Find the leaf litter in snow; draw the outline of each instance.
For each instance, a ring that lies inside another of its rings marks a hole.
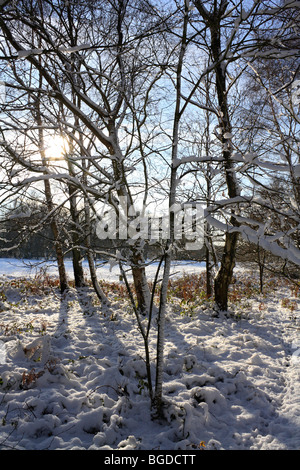
[[[137,329],[135,318],[123,290],[114,285],[111,313],[102,312],[92,291],[88,288],[79,290],[71,289],[62,300],[55,289],[29,289],[30,283],[20,279],[13,281],[2,276],[0,287],[0,339],[2,347],[0,366],[0,449],[38,449],[137,450],[180,450],[215,449],[299,449],[300,441],[299,380],[300,376],[299,341],[299,296],[286,285],[273,285],[263,297],[252,289],[249,299],[245,299],[250,284],[255,285],[256,280],[241,272],[237,274],[237,281],[232,290],[232,315],[216,317],[209,302],[196,296],[189,302],[183,285],[197,286],[194,276],[188,273],[183,284],[173,282],[169,302],[166,329],[164,377],[165,421],[151,420],[142,337]],[[156,323],[154,319],[150,343],[151,354],[154,362],[156,347]],[[240,295],[248,281],[248,287]]]

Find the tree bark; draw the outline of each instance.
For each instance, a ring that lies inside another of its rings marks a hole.
[[[48,213],[51,214],[51,218],[50,225],[52,232],[54,240],[54,246],[58,268],[60,287],[61,294],[63,293],[69,288],[67,275],[65,267],[63,250],[59,235],[59,229],[55,214],[53,214],[54,208],[50,181],[46,178],[44,181],[45,196]],[[39,145],[40,152],[42,163],[45,168],[47,167],[47,162],[45,152],[44,137],[43,122],[40,107],[40,99],[39,95],[35,101],[36,120],[39,127],[38,133]],[[42,77],[40,74],[39,81],[39,88],[42,89]],[[45,170],[44,172],[45,176],[47,173]]]
[[[185,0],[184,10],[183,27],[177,66],[176,73],[176,98],[174,114],[172,140],[171,170],[169,196],[169,238],[166,244],[164,256],[164,270],[160,296],[160,301],[157,322],[158,326],[157,345],[156,383],[155,388],[154,403],[156,416],[161,417],[163,413],[163,378],[164,356],[165,329],[167,302],[168,285],[169,281],[171,264],[173,255],[175,236],[175,218],[174,207],[176,200],[177,168],[176,164],[178,157],[179,134],[180,120],[182,116],[181,102],[182,82],[182,77],[183,63],[187,45],[187,34],[189,10],[189,2]]]
[[[86,284],[84,278],[84,273],[82,265],[82,256],[79,248],[80,244],[79,229],[79,220],[78,211],[76,205],[76,198],[75,191],[76,193],[76,188],[69,184],[68,185],[70,199],[70,203],[71,225],[72,223],[71,232],[72,254],[73,271],[74,275],[75,287],[84,287]]]
[[[214,65],[214,70],[216,82],[216,89],[218,102],[220,113],[219,122],[221,129],[221,139],[224,164],[225,177],[229,198],[233,198],[237,196],[239,192],[237,183],[235,177],[233,164],[231,158],[232,154],[231,137],[231,130],[232,132],[227,96],[228,92],[226,84],[226,65],[225,61],[221,56],[221,21],[228,4],[226,0],[221,0],[219,6],[215,3],[214,11],[210,14],[203,5],[201,0],[196,0],[195,5],[209,29],[211,36],[211,53]],[[220,268],[215,278],[214,287],[215,302],[218,310],[225,311],[228,309],[228,292],[232,277],[235,264],[235,257],[238,238],[238,232],[228,232],[225,235],[225,243]],[[230,224],[236,227],[239,225],[232,211],[230,219]]]
[[[136,254],[132,259],[132,267],[131,267],[135,289],[137,300],[138,308],[141,314],[145,315],[149,314],[150,304],[150,290],[148,285],[145,267],[138,267],[137,265],[139,262],[143,265],[143,258],[141,254]]]
[[[92,228],[90,210],[90,203],[86,194],[85,193],[84,200],[85,226],[85,242],[87,258],[89,266],[90,275],[93,287],[96,294],[101,303],[102,306],[109,306],[109,301],[102,289],[98,281],[93,253],[92,249],[91,232]],[[87,180],[87,165],[85,161],[84,156],[81,151],[82,160],[83,180],[86,187],[88,183]],[[82,134],[80,134],[79,139],[80,139],[81,149],[83,145],[83,141]]]

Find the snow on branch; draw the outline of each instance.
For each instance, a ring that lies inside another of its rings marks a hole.
[[[217,229],[224,232],[239,232],[244,240],[255,244],[276,256],[300,266],[300,251],[292,242],[290,238],[286,238],[284,232],[279,232],[274,235],[267,235],[261,230],[261,226],[256,230],[246,225],[241,225],[238,227],[233,226],[216,219],[210,215],[206,215],[206,219],[208,223]],[[280,240],[284,246],[278,245]]]
[[[280,163],[275,163],[270,161],[262,160],[257,157],[255,153],[248,152],[244,155],[237,153],[234,154],[232,160],[235,162],[249,163],[270,171],[290,172],[290,167],[288,164]],[[295,176],[300,176],[300,164],[293,166]]]
[[[83,44],[71,47],[67,47],[61,46],[58,48],[60,52],[71,53],[76,52],[87,49],[91,48],[91,46],[89,43],[85,43]]]
[[[194,156],[190,156],[186,157],[182,157],[179,159],[174,159],[173,162],[173,168],[177,168],[181,165],[189,163],[196,163],[215,162],[220,162],[224,161],[224,157],[218,157],[204,156],[200,157]]]
[[[51,53],[56,51],[53,49],[45,49],[39,48],[37,49],[29,49],[27,50],[23,49],[18,51],[17,54],[17,58],[19,59],[34,55],[39,55],[45,53]],[[72,53],[91,48],[91,44],[85,43],[83,44],[71,47],[65,46],[60,46],[58,47],[58,51],[65,53]]]
[[[252,164],[264,169],[271,171],[290,172],[290,165],[283,163],[277,163],[270,161],[260,159],[255,153],[249,152],[243,155],[238,153],[233,154],[232,161],[236,163],[243,163]],[[181,165],[189,163],[220,162],[224,161],[223,157],[219,157],[203,156],[199,157],[195,156],[190,156],[186,157],[183,157],[179,159],[174,159],[173,163],[173,167],[177,168]],[[293,166],[295,176],[300,176],[300,164],[298,164]],[[233,137],[231,133],[227,133],[223,136],[228,139]]]

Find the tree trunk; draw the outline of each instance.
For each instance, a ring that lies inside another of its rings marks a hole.
[[[220,125],[222,133],[221,142],[222,141],[225,176],[229,198],[233,198],[237,196],[239,192],[235,176],[233,164],[231,158],[232,154],[231,135],[232,128],[231,127],[229,108],[227,98],[228,91],[226,85],[226,73],[225,62],[220,59],[221,49],[221,18],[224,13],[220,5],[220,9],[217,13],[216,17],[210,18],[209,23],[211,34],[211,44],[212,54],[215,65],[216,88],[220,112]],[[238,232],[227,232],[225,235],[225,244],[220,268],[215,279],[215,301],[218,309],[222,311],[226,311],[228,307],[228,292],[231,282],[235,263],[235,259],[238,236]],[[234,226],[239,226],[233,212],[230,218],[230,224]],[[224,2],[223,8],[227,9]]]
[[[54,240],[54,246],[55,250],[59,276],[60,288],[61,293],[65,292],[68,288],[68,282],[67,275],[65,267],[64,259],[63,250],[61,242],[59,238],[59,232],[58,225],[56,220],[55,215],[52,215],[50,225]],[[53,206],[51,190],[49,179],[44,181],[46,204],[47,204],[48,212],[51,213],[54,207]],[[46,164],[46,161],[43,162]]]
[[[265,259],[265,252],[263,249],[262,250],[258,244],[257,248],[257,252],[259,269],[260,287],[260,294],[264,293],[263,292],[264,277]]]
[[[149,287],[147,281],[146,272],[144,267],[138,267],[132,266],[131,268],[132,272],[135,289],[137,299],[137,303],[139,311],[143,315],[149,314],[150,304],[150,296],[151,296]],[[136,258],[135,256],[135,261],[141,257]]]
[[[162,417],[163,395],[162,397],[163,387],[163,380],[164,358],[165,325],[166,307],[166,303],[171,262],[171,255],[169,250],[166,250],[164,270],[160,296],[160,302],[157,321],[158,330],[157,341],[157,350],[156,357],[157,361],[156,366],[156,376],[155,393],[153,403],[154,408],[156,417]],[[167,249],[169,246],[167,244]]]
[[[93,287],[97,296],[103,305],[107,305],[110,303],[109,302],[102,289],[99,284],[97,277],[94,260],[93,257],[92,253],[90,249],[88,249],[87,253],[87,257],[89,266],[90,274]]]
[[[229,199],[238,196],[238,188],[234,173],[234,169],[231,158],[232,153],[231,136],[231,127],[229,109],[227,98],[228,90],[226,84],[226,61],[222,58],[221,35],[221,21],[225,14],[228,4],[227,0],[221,0],[219,3],[214,1],[214,8],[210,13],[203,4],[202,0],[195,0],[194,3],[210,31],[211,39],[210,49],[213,62],[216,82],[216,89],[219,108],[219,123],[221,130],[221,141],[223,149],[222,153],[223,155],[225,176]],[[215,279],[215,302],[219,310],[227,310],[228,304],[228,290],[231,282],[235,261],[235,255],[238,237],[237,233],[231,232],[227,232],[225,236],[225,245],[220,268]],[[234,226],[239,226],[233,212],[229,223]]]
[[[209,299],[212,295],[212,281],[211,264],[211,260],[209,247],[206,244],[205,248],[205,252],[206,270],[206,294]]]
[[[176,73],[176,101],[174,113],[172,141],[172,160],[170,180],[169,199],[169,238],[166,244],[164,258],[164,270],[160,296],[160,302],[157,322],[158,326],[157,349],[156,381],[154,401],[155,411],[157,417],[161,417],[163,413],[163,379],[164,357],[165,327],[167,303],[167,297],[171,263],[173,255],[175,236],[175,216],[174,207],[176,200],[177,170],[176,164],[178,157],[179,131],[180,121],[182,115],[181,102],[182,78],[183,62],[187,45],[187,35],[189,8],[189,3],[185,0],[185,6],[183,26],[181,42]]]
[[[61,247],[61,245],[58,241],[58,246],[54,247],[56,248],[56,255],[58,266],[59,277],[60,283],[60,289],[61,293],[64,293],[68,288],[69,287],[68,282],[67,275],[65,267],[63,255]]]
[[[149,312],[151,293],[147,282],[146,271],[144,265],[144,248],[138,239],[130,249],[132,253],[129,260],[130,262],[133,279],[137,300],[138,308],[141,314],[145,315]],[[122,151],[121,151],[118,140],[117,129],[114,121],[112,120],[109,125],[111,144],[110,153],[113,157],[113,168],[115,180],[119,182],[118,192],[118,196],[126,201],[126,208],[127,212],[131,207],[134,211],[134,205],[126,177],[123,161]]]
[[[86,284],[84,278],[84,273],[82,265],[82,257],[80,251],[77,247],[77,246],[72,247],[72,260],[74,276],[75,287],[80,288],[80,287],[84,287]],[[75,236],[75,241],[73,238],[73,243],[76,245],[76,242],[77,236]]]
[[[55,250],[59,276],[60,288],[61,293],[64,293],[68,288],[68,282],[67,275],[65,267],[63,251],[62,244],[59,237],[59,231],[58,224],[56,218],[54,213],[53,215],[54,207],[51,188],[50,182],[47,178],[44,181],[45,196],[48,213],[51,214],[51,220],[50,225],[54,240],[54,246]],[[40,154],[43,166],[47,169],[47,161],[45,153],[44,137],[43,122],[40,107],[39,94],[35,104],[36,120],[39,127],[38,134]],[[40,75],[39,80],[39,88],[42,89],[42,78]],[[45,169],[44,174],[47,175],[47,171]]]
[[[214,285],[215,295],[215,300],[218,310],[223,311],[228,311],[228,293],[230,284],[231,284],[233,272],[235,264],[235,254],[238,236],[238,233],[226,233],[225,245],[221,261],[221,265],[217,275],[215,279]]]
[[[91,226],[90,207],[89,202],[86,195],[84,200],[85,222],[86,226],[85,233],[85,243],[87,250],[87,256],[89,267],[92,284],[96,294],[100,301],[102,305],[109,305],[109,302],[101,287],[98,282],[95,264],[92,251],[91,236]],[[87,170],[85,161],[83,158],[82,162],[83,168],[83,179],[85,184],[87,185],[87,180],[86,170]]]
[[[77,188],[68,183],[68,187],[70,199],[71,230],[70,232],[72,245],[72,259],[74,276],[75,286],[79,288],[86,285],[84,278],[84,273],[82,265],[82,257],[80,249],[80,240],[79,231],[80,225],[79,216],[77,208],[76,193],[76,189]],[[68,166],[70,175],[74,176],[72,165],[68,156],[67,157]]]

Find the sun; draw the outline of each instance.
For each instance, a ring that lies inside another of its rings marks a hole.
[[[66,157],[65,156],[69,149],[69,146],[67,138],[60,135],[56,135],[52,137],[49,137],[45,150],[45,152],[47,159],[53,161],[62,160]]]

